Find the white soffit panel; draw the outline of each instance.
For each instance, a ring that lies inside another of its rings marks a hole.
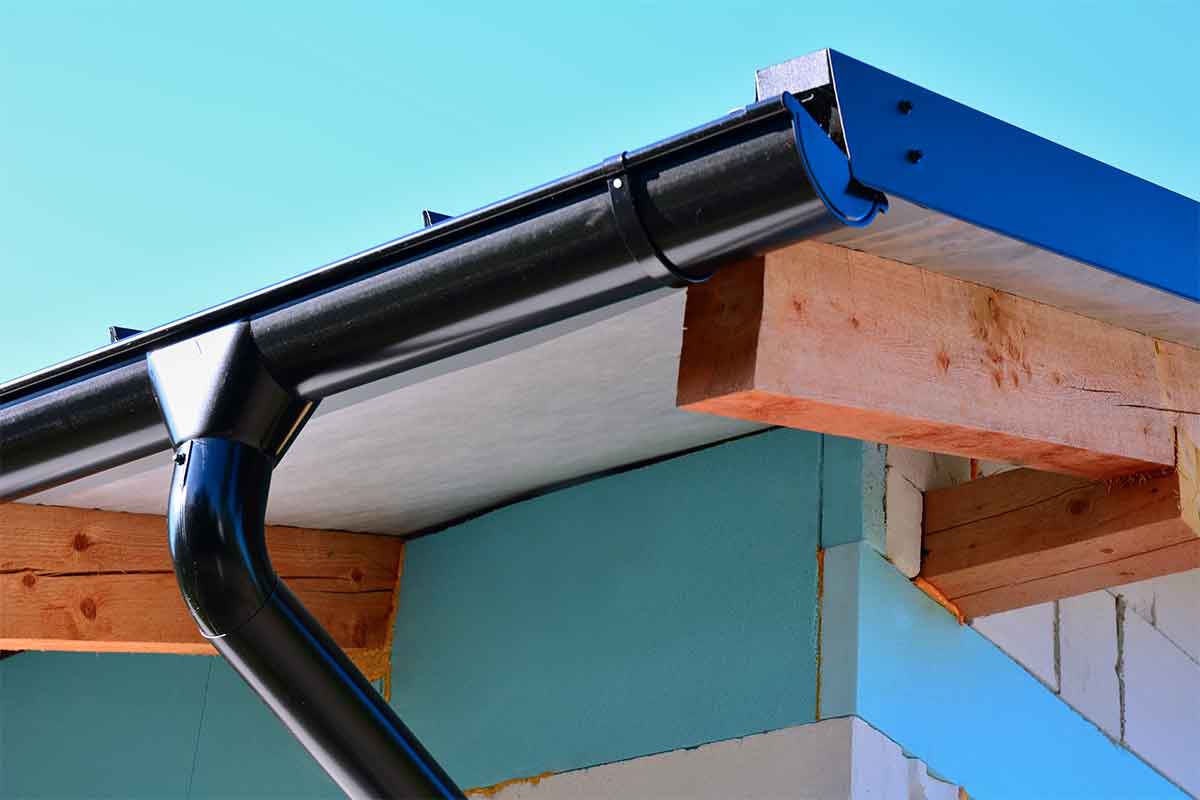
[[[685,293],[678,292],[540,344],[417,383],[369,395],[352,405],[335,396],[307,427],[275,473],[268,517],[275,524],[400,534],[421,530],[497,504],[545,486],[753,431],[762,426],[676,410],[674,400]],[[171,466],[166,453],[28,497],[24,502],[164,514]]]
[[[889,197],[889,210],[865,228],[845,228],[823,237],[824,241],[925,268],[1054,306],[1109,323],[1187,345],[1200,346],[1200,306],[1188,300],[927,209],[895,197]]]

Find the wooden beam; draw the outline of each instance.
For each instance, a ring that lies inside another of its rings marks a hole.
[[[199,633],[182,600],[170,560],[164,518],[158,516],[13,503],[0,506],[0,650],[46,650],[210,654],[215,652]],[[390,660],[390,638],[404,542],[392,537],[275,526],[267,528],[268,544],[275,570],[371,680],[386,677]]]
[[[1200,567],[1200,530],[1194,520],[1194,506],[1181,507],[1181,498],[1192,494],[1191,477],[1168,470],[1105,481],[1094,481],[1020,468],[946,489],[930,491],[925,494],[923,558],[920,577],[968,618],[1009,610],[1188,569]]]
[[[1092,478],[1108,478],[1175,464],[1176,429],[1181,415],[1200,415],[1200,352],[927,270],[835,246],[808,241],[726,269],[705,284],[689,287],[678,386],[678,405],[686,409],[946,453],[1019,464]]]

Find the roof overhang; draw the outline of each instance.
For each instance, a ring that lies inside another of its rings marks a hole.
[[[759,71],[756,105],[703,127],[266,290],[0,388],[0,447],[18,439],[21,409],[130,369],[152,348],[238,318],[252,318],[268,359],[287,359],[342,333],[323,310],[359,289],[341,322],[375,315],[377,329],[396,328],[382,358],[348,378],[334,362],[319,375],[296,368],[297,384],[327,398],[279,470],[270,508],[272,522],[404,534],[427,529],[561,482],[743,434],[757,425],[676,410],[675,389],[683,311],[682,293],[636,277],[637,291],[599,291],[594,302],[561,304],[546,292],[502,298],[524,321],[512,325],[430,326],[418,334],[455,338],[453,349],[425,345],[420,358],[394,357],[404,344],[407,298],[448,290],[444,303],[420,308],[421,318],[456,317],[472,281],[484,280],[486,266],[442,261],[421,276],[422,259],[440,257],[565,198],[610,187],[598,209],[609,209],[613,177],[646,165],[678,164],[678,154],[753,124],[770,100],[786,91],[800,100],[827,140],[812,146],[842,148],[850,176],[834,187],[856,202],[865,188],[887,195],[887,214],[848,219],[824,196],[826,213],[782,236],[748,223],[753,246],[693,253],[709,233],[671,240],[677,231],[643,222],[660,255],[695,264],[698,277],[714,264],[805,236],[924,267],[1183,344],[1200,345],[1200,205],[831,50]],[[0,493],[30,502],[137,511],[163,511],[170,467],[165,438],[151,419],[137,446],[79,469],[68,425],[54,436],[55,479]],[[131,380],[117,383],[92,406],[116,421],[131,413]],[[587,227],[559,226],[564,257],[578,261],[587,254]],[[759,180],[754,192],[784,192],[781,180],[800,181],[792,165]],[[508,242],[512,259],[546,245],[526,232]],[[426,277],[419,283],[399,279],[386,295],[366,291],[395,274]],[[733,167],[727,163],[716,170],[723,182],[705,202],[720,203]],[[522,279],[514,271],[490,287],[491,301]],[[769,202],[747,213],[766,220],[780,211]],[[804,166],[811,180],[817,157]],[[0,484],[7,468],[0,449]]]

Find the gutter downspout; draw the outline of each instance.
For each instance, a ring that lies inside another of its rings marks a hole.
[[[461,791],[348,658],[273,572],[265,542],[265,516],[272,472],[316,406],[281,386],[266,369],[247,325],[243,321],[149,354],[149,371],[176,452],[167,516],[170,549],[181,592],[201,631],[345,793],[353,798],[461,798]]]

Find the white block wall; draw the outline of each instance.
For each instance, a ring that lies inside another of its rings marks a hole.
[[[1059,601],[1059,646],[1060,692],[1063,699],[1100,727],[1110,737],[1119,741],[1122,735],[1121,720],[1120,647],[1118,639],[1118,599],[1104,590]]]
[[[1122,746],[1128,748],[1190,794],[1200,797],[1200,626],[1200,571],[1193,571],[974,620],[973,626],[1045,683],[1053,691]],[[1054,654],[1048,670],[1046,653]]]
[[[523,781],[479,792],[501,800],[572,800],[609,797],[770,800],[787,797],[803,800],[958,800],[958,787],[930,776],[923,762],[905,757],[898,745],[856,717],[834,719],[728,741]]]
[[[1054,691],[1059,689],[1059,681],[1055,632],[1056,607],[1052,602],[978,619],[973,622],[975,628]]]
[[[1193,570],[1119,587],[1113,591],[1125,598],[1129,609],[1157,629],[1194,660],[1200,661],[1200,570]]]
[[[1188,792],[1200,799],[1200,569],[978,619],[971,625],[1120,745],[1128,748]],[[886,457],[886,557],[909,578],[919,571],[923,505],[921,491],[959,484],[970,477],[968,460],[891,447]],[[980,475],[990,475],[1011,468],[1005,464],[979,463]]]
[[[1137,614],[1128,612],[1124,615],[1122,658],[1124,743],[1195,796],[1200,794],[1200,665],[1161,630]],[[1200,613],[1200,593],[1194,596],[1193,616]]]

